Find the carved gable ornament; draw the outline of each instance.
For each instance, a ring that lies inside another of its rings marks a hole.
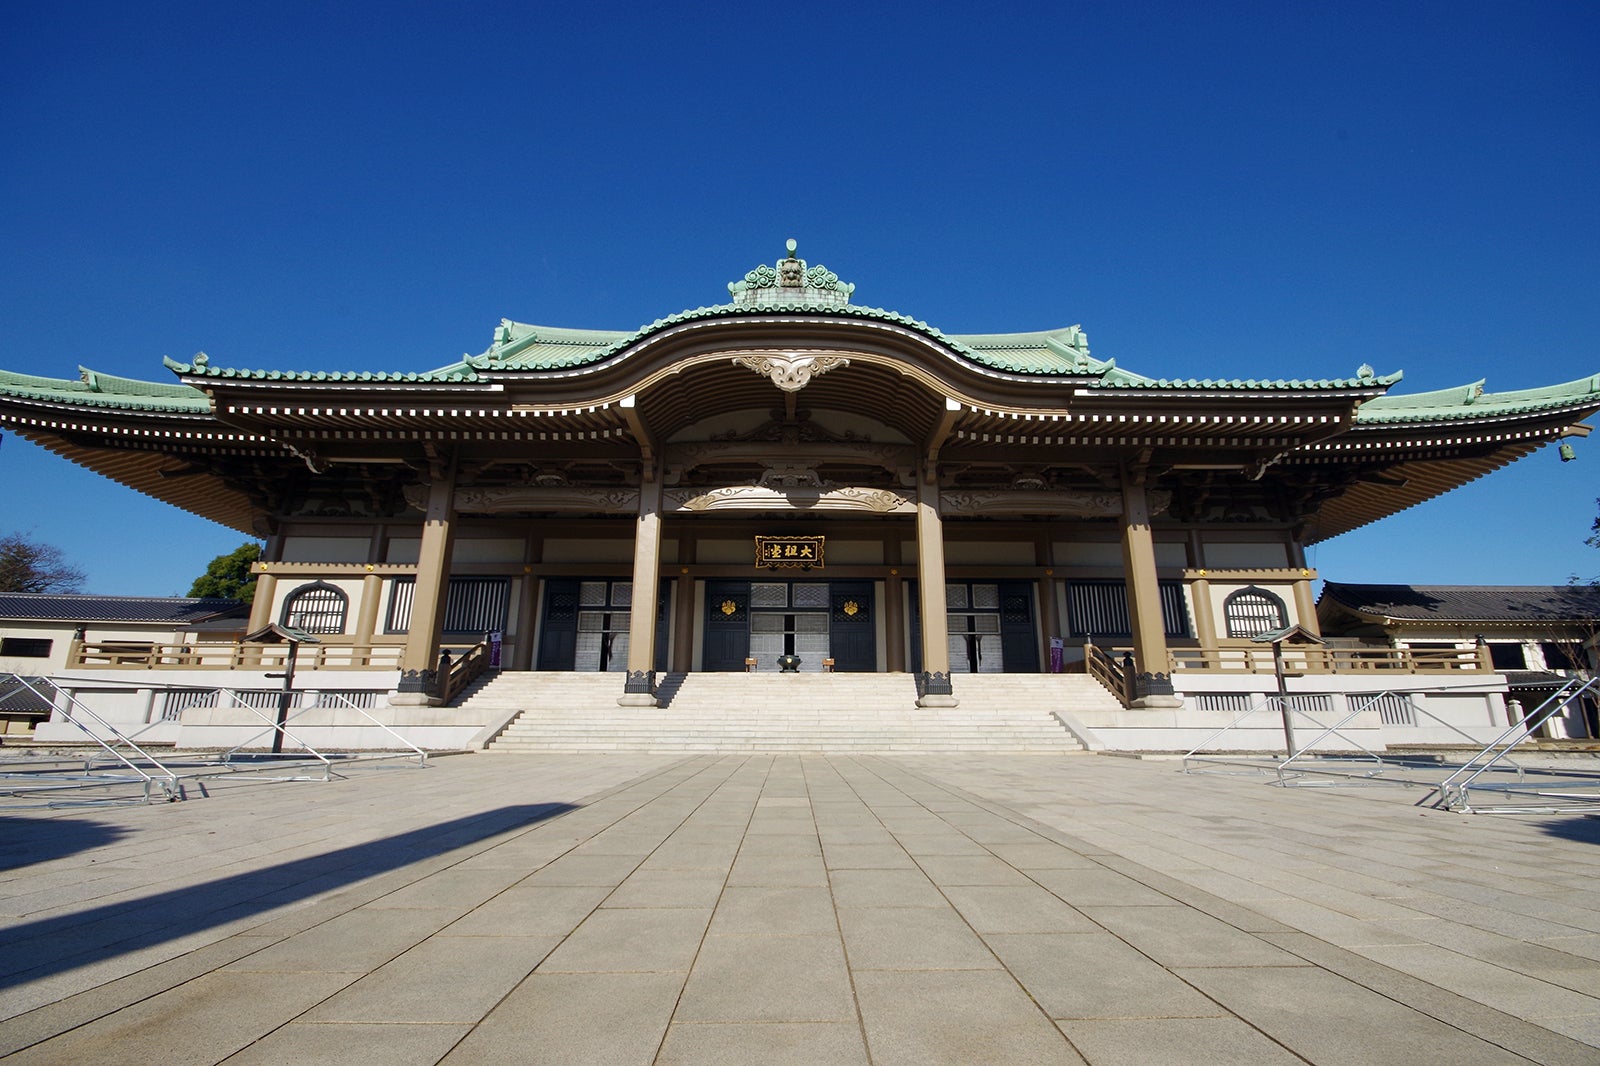
[[[818,356],[739,356],[732,360],[733,364],[748,368],[763,376],[769,377],[777,387],[787,392],[798,392],[806,386],[812,378],[832,369],[849,365],[849,359],[839,356],[822,355]]]

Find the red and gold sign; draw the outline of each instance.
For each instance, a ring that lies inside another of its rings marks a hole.
[[[823,567],[825,536],[755,536],[756,552],[755,565],[759,568],[782,568],[819,569]]]

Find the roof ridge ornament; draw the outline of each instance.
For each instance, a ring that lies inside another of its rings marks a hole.
[[[744,280],[728,283],[733,305],[741,307],[760,307],[780,304],[835,307],[847,304],[855,288],[854,284],[842,281],[837,274],[820,264],[813,266],[795,256],[797,242],[791,237],[786,243],[786,257],[773,266],[762,264],[747,273]]]

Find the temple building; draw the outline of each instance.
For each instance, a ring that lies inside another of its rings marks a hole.
[[[1392,392],[1401,377],[1362,366],[1347,377],[1306,380],[1153,379],[1093,355],[1081,327],[1011,334],[950,335],[924,321],[853,302],[855,286],[795,255],[795,251],[728,284],[726,300],[615,333],[500,321],[484,351],[424,373],[229,369],[202,354],[166,365],[175,379],[157,384],[82,370],[74,380],[0,371],[0,426],[143,493],[266,541],[249,629],[276,624],[316,636],[320,655],[392,679],[394,704],[448,701],[447,677],[470,646],[505,671],[611,672],[623,706],[654,706],[665,674],[795,671],[906,675],[907,699],[928,708],[958,704],[969,674],[1089,672],[1132,714],[1193,708],[1196,693],[1262,689],[1255,635],[1297,625],[1318,632],[1306,547],[1429,500],[1561,439],[1588,434],[1580,420],[1600,409],[1600,378],[1491,394],[1478,382],[1420,395]],[[89,633],[77,663],[105,666]],[[1341,672],[1337,643],[1325,650],[1328,673]],[[1407,657],[1386,665],[1412,672],[1429,666]]]

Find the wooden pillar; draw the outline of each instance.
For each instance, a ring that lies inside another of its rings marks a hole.
[[[1177,705],[1170,675],[1170,659],[1165,637],[1147,496],[1142,479],[1131,467],[1124,467],[1122,479],[1123,511],[1122,551],[1127,592],[1127,603],[1133,637],[1135,669],[1135,701],[1137,706],[1158,707]]]
[[[634,556],[632,601],[630,609],[627,672],[623,694],[617,702],[622,706],[657,706],[655,691],[655,635],[658,604],[661,545],[661,480],[659,470],[646,466],[640,489]]]
[[[272,611],[277,581],[277,577],[269,572],[259,572],[255,584],[255,590],[252,601],[247,633],[255,633],[272,622]],[[257,564],[258,571],[272,564],[261,562]]]
[[[382,578],[373,572],[363,576],[361,599],[355,635],[355,642],[360,645],[372,645],[375,633],[382,588]]]
[[[936,466],[930,464],[919,474],[917,511],[918,565],[918,588],[921,609],[922,655],[922,670],[917,676],[918,706],[957,706],[950,677],[948,631],[948,611],[945,582],[945,561],[939,500],[939,480]]]
[[[1043,575],[1038,584],[1040,631],[1038,638],[1040,643],[1042,672],[1050,672],[1050,639],[1062,637],[1056,591],[1053,562],[1053,543],[1050,535],[1044,534],[1036,538],[1035,552],[1037,565],[1043,568]]]
[[[506,668],[519,671],[532,669],[534,664],[536,632],[543,589],[541,579],[534,574],[534,567],[542,562],[543,536],[537,533],[530,533],[524,544],[523,575],[519,581],[520,592],[515,620],[513,651]]]
[[[884,620],[885,662],[887,672],[904,672],[906,668],[906,637],[902,564],[901,532],[898,523],[888,523],[888,539],[885,543],[884,557],[890,568],[884,582],[884,603],[882,608]]]
[[[678,558],[680,566],[673,606],[674,614],[673,625],[674,639],[672,669],[678,673],[692,670],[694,633],[696,621],[695,600],[695,581],[689,569],[697,560],[697,549],[695,540],[686,527],[681,529],[678,539]]]
[[[1189,590],[1192,601],[1197,639],[1203,649],[1215,649],[1217,645],[1217,636],[1212,601],[1212,594],[1209,579],[1202,576],[1190,581]],[[1207,573],[1201,569],[1200,574]]]
[[[1312,589],[1311,571],[1302,568],[1302,574],[1307,575],[1294,582],[1293,591],[1298,617],[1296,621],[1305,629],[1314,635],[1321,636]]]
[[[454,460],[435,463],[422,530],[408,631],[401,658],[401,678],[398,692],[391,702],[416,705],[433,702],[448,583],[454,528],[453,502],[455,473]]]

